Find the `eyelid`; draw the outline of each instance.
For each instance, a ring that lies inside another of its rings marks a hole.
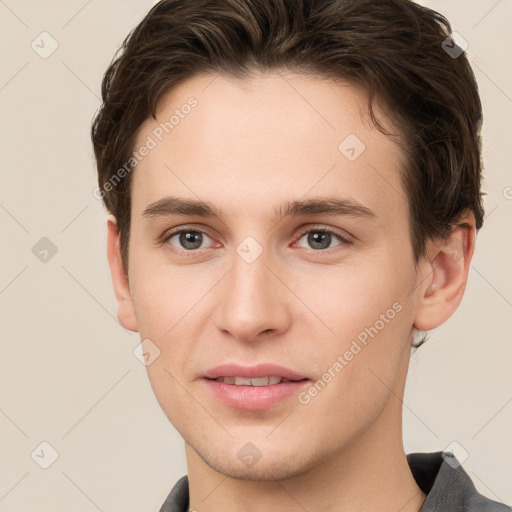
[[[215,236],[212,231],[207,228],[203,226],[199,227],[192,225],[185,225],[167,230],[157,239],[161,243],[165,243],[172,237],[183,232],[198,232],[207,235],[214,240]],[[183,252],[191,253],[200,251],[202,249],[197,249],[193,251],[187,251],[183,250]]]
[[[185,225],[165,230],[157,239],[161,242],[166,242],[170,237],[182,232],[183,231],[187,232],[190,231],[195,231],[199,233],[203,233],[207,235],[211,238],[214,238],[213,232],[205,226],[198,227],[191,224],[185,224]]]
[[[356,238],[345,231],[340,229],[324,225],[308,225],[303,228],[299,233],[299,239],[305,234],[312,231],[327,232],[339,237],[342,242],[345,244],[355,243]],[[314,251],[317,252],[327,252],[325,251]]]

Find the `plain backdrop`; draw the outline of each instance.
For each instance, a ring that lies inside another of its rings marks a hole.
[[[126,34],[135,26],[155,2],[116,0],[0,0],[0,166],[2,178],[0,192],[1,257],[0,276],[1,345],[0,359],[0,509],[11,512],[32,510],[115,511],[157,511],[176,480],[186,472],[183,443],[155,400],[143,366],[132,352],[140,341],[137,333],[126,332],[116,320],[116,306],[106,255],[106,213],[92,192],[97,183],[89,135],[91,121],[100,103],[100,83],[104,71]],[[509,50],[512,46],[512,0],[452,0],[421,2],[445,14],[469,46],[467,50],[479,84],[484,109],[485,223],[479,235],[465,296],[459,310],[412,356],[404,406],[404,440],[406,452],[451,449],[464,460],[463,465],[483,495],[512,504],[512,342],[512,151],[510,121],[512,114],[512,76]]]

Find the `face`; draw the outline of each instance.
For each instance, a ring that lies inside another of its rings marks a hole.
[[[240,478],[263,479],[294,476],[347,449],[376,425],[390,405],[391,390],[406,374],[418,297],[423,292],[414,265],[409,232],[409,211],[399,172],[404,157],[397,145],[373,127],[365,113],[366,97],[359,88],[291,73],[268,73],[238,82],[222,76],[197,76],[165,95],[158,108],[158,120],[148,119],[139,130],[136,148],[152,146],[133,172],[129,259],[130,311],[136,328],[158,356],[147,368],[151,385],[163,410],[194,452],[214,470]],[[194,207],[190,205],[200,200],[211,209]]]

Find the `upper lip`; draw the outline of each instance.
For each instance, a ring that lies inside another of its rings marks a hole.
[[[235,364],[223,364],[210,369],[204,374],[204,377],[210,379],[216,379],[220,377],[237,377],[254,378],[270,376],[276,376],[291,380],[300,380],[308,378],[287,368],[278,365],[266,363],[248,367]]]

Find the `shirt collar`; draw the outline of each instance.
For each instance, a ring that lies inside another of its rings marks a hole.
[[[440,510],[448,510],[452,512],[465,512],[469,510],[496,512],[512,512],[512,508],[487,498],[478,493],[472,481],[456,457],[450,452],[439,452],[429,453],[412,453],[407,455],[407,461],[418,486],[427,496],[420,512],[436,512]],[[189,494],[188,477],[185,475],[175,484],[159,512],[187,512],[189,507]]]

